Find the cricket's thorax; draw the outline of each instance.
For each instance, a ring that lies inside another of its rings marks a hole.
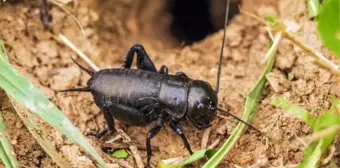
[[[191,79],[183,77],[169,75],[166,80],[163,81],[161,87],[159,97],[160,104],[165,108],[165,110],[173,116],[177,118],[180,118],[184,116],[187,109],[188,93]]]

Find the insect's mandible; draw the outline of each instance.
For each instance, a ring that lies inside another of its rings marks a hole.
[[[164,64],[158,71],[144,49],[142,45],[136,44],[131,48],[126,57],[123,68],[104,69],[94,72],[85,68],[72,59],[77,65],[91,76],[87,83],[87,87],[63,90],[60,92],[75,91],[80,91],[91,92],[96,104],[103,112],[106,123],[106,128],[98,133],[90,133],[87,135],[94,135],[100,138],[105,134],[110,136],[114,130],[114,119],[132,126],[144,126],[155,121],[155,125],[148,133],[146,139],[147,158],[146,167],[149,167],[152,154],[151,147],[151,140],[160,130],[166,121],[169,121],[169,126],[182,138],[185,147],[191,155],[193,153],[187,140],[179,124],[181,120],[191,122],[196,128],[201,129],[210,127],[212,122],[216,115],[217,110],[229,114],[241,122],[257,130],[249,124],[243,121],[229,112],[218,107],[218,93],[221,70],[223,50],[225,42],[225,35],[229,9],[229,0],[227,2],[224,28],[224,32],[217,76],[216,90],[214,90],[210,84],[204,81],[191,79],[184,72],[178,72],[174,75],[168,74],[168,69]],[[137,69],[130,69],[132,64],[135,52],[137,56]]]

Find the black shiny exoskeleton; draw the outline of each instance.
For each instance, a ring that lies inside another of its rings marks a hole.
[[[83,67],[73,60],[78,66],[91,75],[87,83],[87,87],[64,90],[61,92],[68,91],[80,91],[91,92],[97,106],[103,111],[106,122],[106,128],[102,131],[98,133],[89,133],[98,137],[100,137],[105,134],[112,134],[114,129],[114,118],[131,126],[144,126],[155,121],[155,126],[148,132],[146,140],[147,158],[146,166],[148,167],[151,159],[152,154],[150,141],[160,130],[167,120],[171,128],[182,138],[185,147],[191,155],[193,153],[187,140],[179,124],[179,121],[190,121],[197,129],[203,129],[210,126],[218,111],[224,112],[229,114],[241,122],[253,128],[252,126],[226,111],[217,107],[218,103],[218,99],[217,95],[218,91],[223,51],[223,46],[221,52],[217,77],[216,89],[214,90],[209,83],[204,81],[191,79],[184,72],[178,72],[174,75],[168,74],[168,69],[164,64],[158,71],[144,49],[142,45],[136,44],[131,48],[126,57],[123,68],[104,69],[94,72]],[[130,69],[132,64],[135,52],[137,55],[137,69]],[[229,1],[228,3],[226,13],[225,27],[227,24]],[[224,30],[224,36],[222,44],[224,47],[225,35],[225,28]]]
[[[93,96],[95,103],[103,111],[107,126],[105,130],[97,134],[92,134],[100,137],[106,133],[112,134],[114,127],[114,118],[122,122],[132,126],[143,126],[147,125],[153,121],[157,121],[155,125],[148,133],[146,142],[147,150],[147,165],[149,164],[152,154],[150,141],[160,130],[163,125],[165,120],[170,119],[170,126],[182,139],[186,148],[191,155],[193,153],[187,140],[178,122],[184,119],[192,122],[199,130],[211,126],[211,121],[215,118],[217,107],[217,95],[209,83],[199,80],[194,80],[187,77],[183,72],[179,72],[174,75],[170,75],[166,66],[164,64],[158,72],[141,44],[136,44],[130,50],[127,56],[124,64],[124,68],[110,69],[104,69],[96,72],[92,72],[77,64],[91,75],[86,88],[63,90],[66,91],[89,91]],[[138,69],[130,69],[135,51],[137,54],[137,65]]]

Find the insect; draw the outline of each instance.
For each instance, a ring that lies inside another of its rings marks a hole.
[[[190,146],[179,124],[180,120],[189,121],[197,128],[201,130],[210,127],[212,122],[218,111],[228,113],[241,122],[257,130],[257,129],[228,112],[228,111],[218,107],[218,94],[223,52],[223,47],[225,43],[225,37],[226,27],[228,19],[229,2],[228,0],[225,20],[224,33],[217,77],[216,89],[214,90],[208,82],[200,80],[196,80],[189,78],[184,72],[178,72],[174,75],[168,74],[168,69],[164,64],[158,71],[141,44],[137,44],[132,47],[126,56],[123,68],[103,69],[95,72],[82,66],[73,59],[74,63],[91,76],[87,83],[87,87],[68,89],[59,92],[78,91],[91,92],[96,105],[102,110],[106,121],[106,128],[98,133],[89,133],[99,138],[105,135],[112,135],[114,128],[114,118],[131,126],[145,126],[154,121],[155,125],[147,134],[146,140],[147,158],[146,167],[149,167],[152,154],[151,147],[151,139],[156,136],[166,121],[169,121],[169,125],[175,133],[181,137],[185,147],[191,155],[193,153]],[[135,52],[137,55],[137,69],[131,69]]]

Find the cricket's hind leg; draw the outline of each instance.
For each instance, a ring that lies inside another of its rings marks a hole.
[[[157,71],[152,61],[146,52],[144,48],[141,44],[136,44],[132,46],[127,55],[125,59],[123,67],[130,69],[133,61],[134,55],[134,53],[137,53],[137,68],[140,69],[150,71],[157,72]]]
[[[130,69],[131,68],[135,52],[136,54],[137,52],[137,68],[140,69],[155,72],[157,72],[157,71],[152,61],[146,52],[144,48],[141,44],[136,44],[132,46],[127,55],[125,59],[123,67],[126,68]],[[162,74],[168,75],[168,68],[166,65],[162,65],[158,72]],[[184,72],[183,74],[185,75]]]
[[[110,112],[109,111],[109,107],[104,107],[102,111],[103,111],[104,117],[104,118],[106,122],[105,128],[101,131],[97,132],[89,132],[85,135],[88,136],[94,136],[98,139],[102,138],[105,134],[106,137],[109,136],[113,135],[115,127],[114,126],[114,119]]]
[[[103,108],[104,120],[105,118],[106,124],[106,128],[103,130],[96,133],[93,132],[87,133],[87,136],[94,136],[99,139],[103,136],[109,136],[113,135],[114,131],[114,119],[116,119],[128,125],[135,126],[143,126],[147,125],[150,121],[148,119],[146,115],[139,110],[135,108],[120,104],[111,104]]]

